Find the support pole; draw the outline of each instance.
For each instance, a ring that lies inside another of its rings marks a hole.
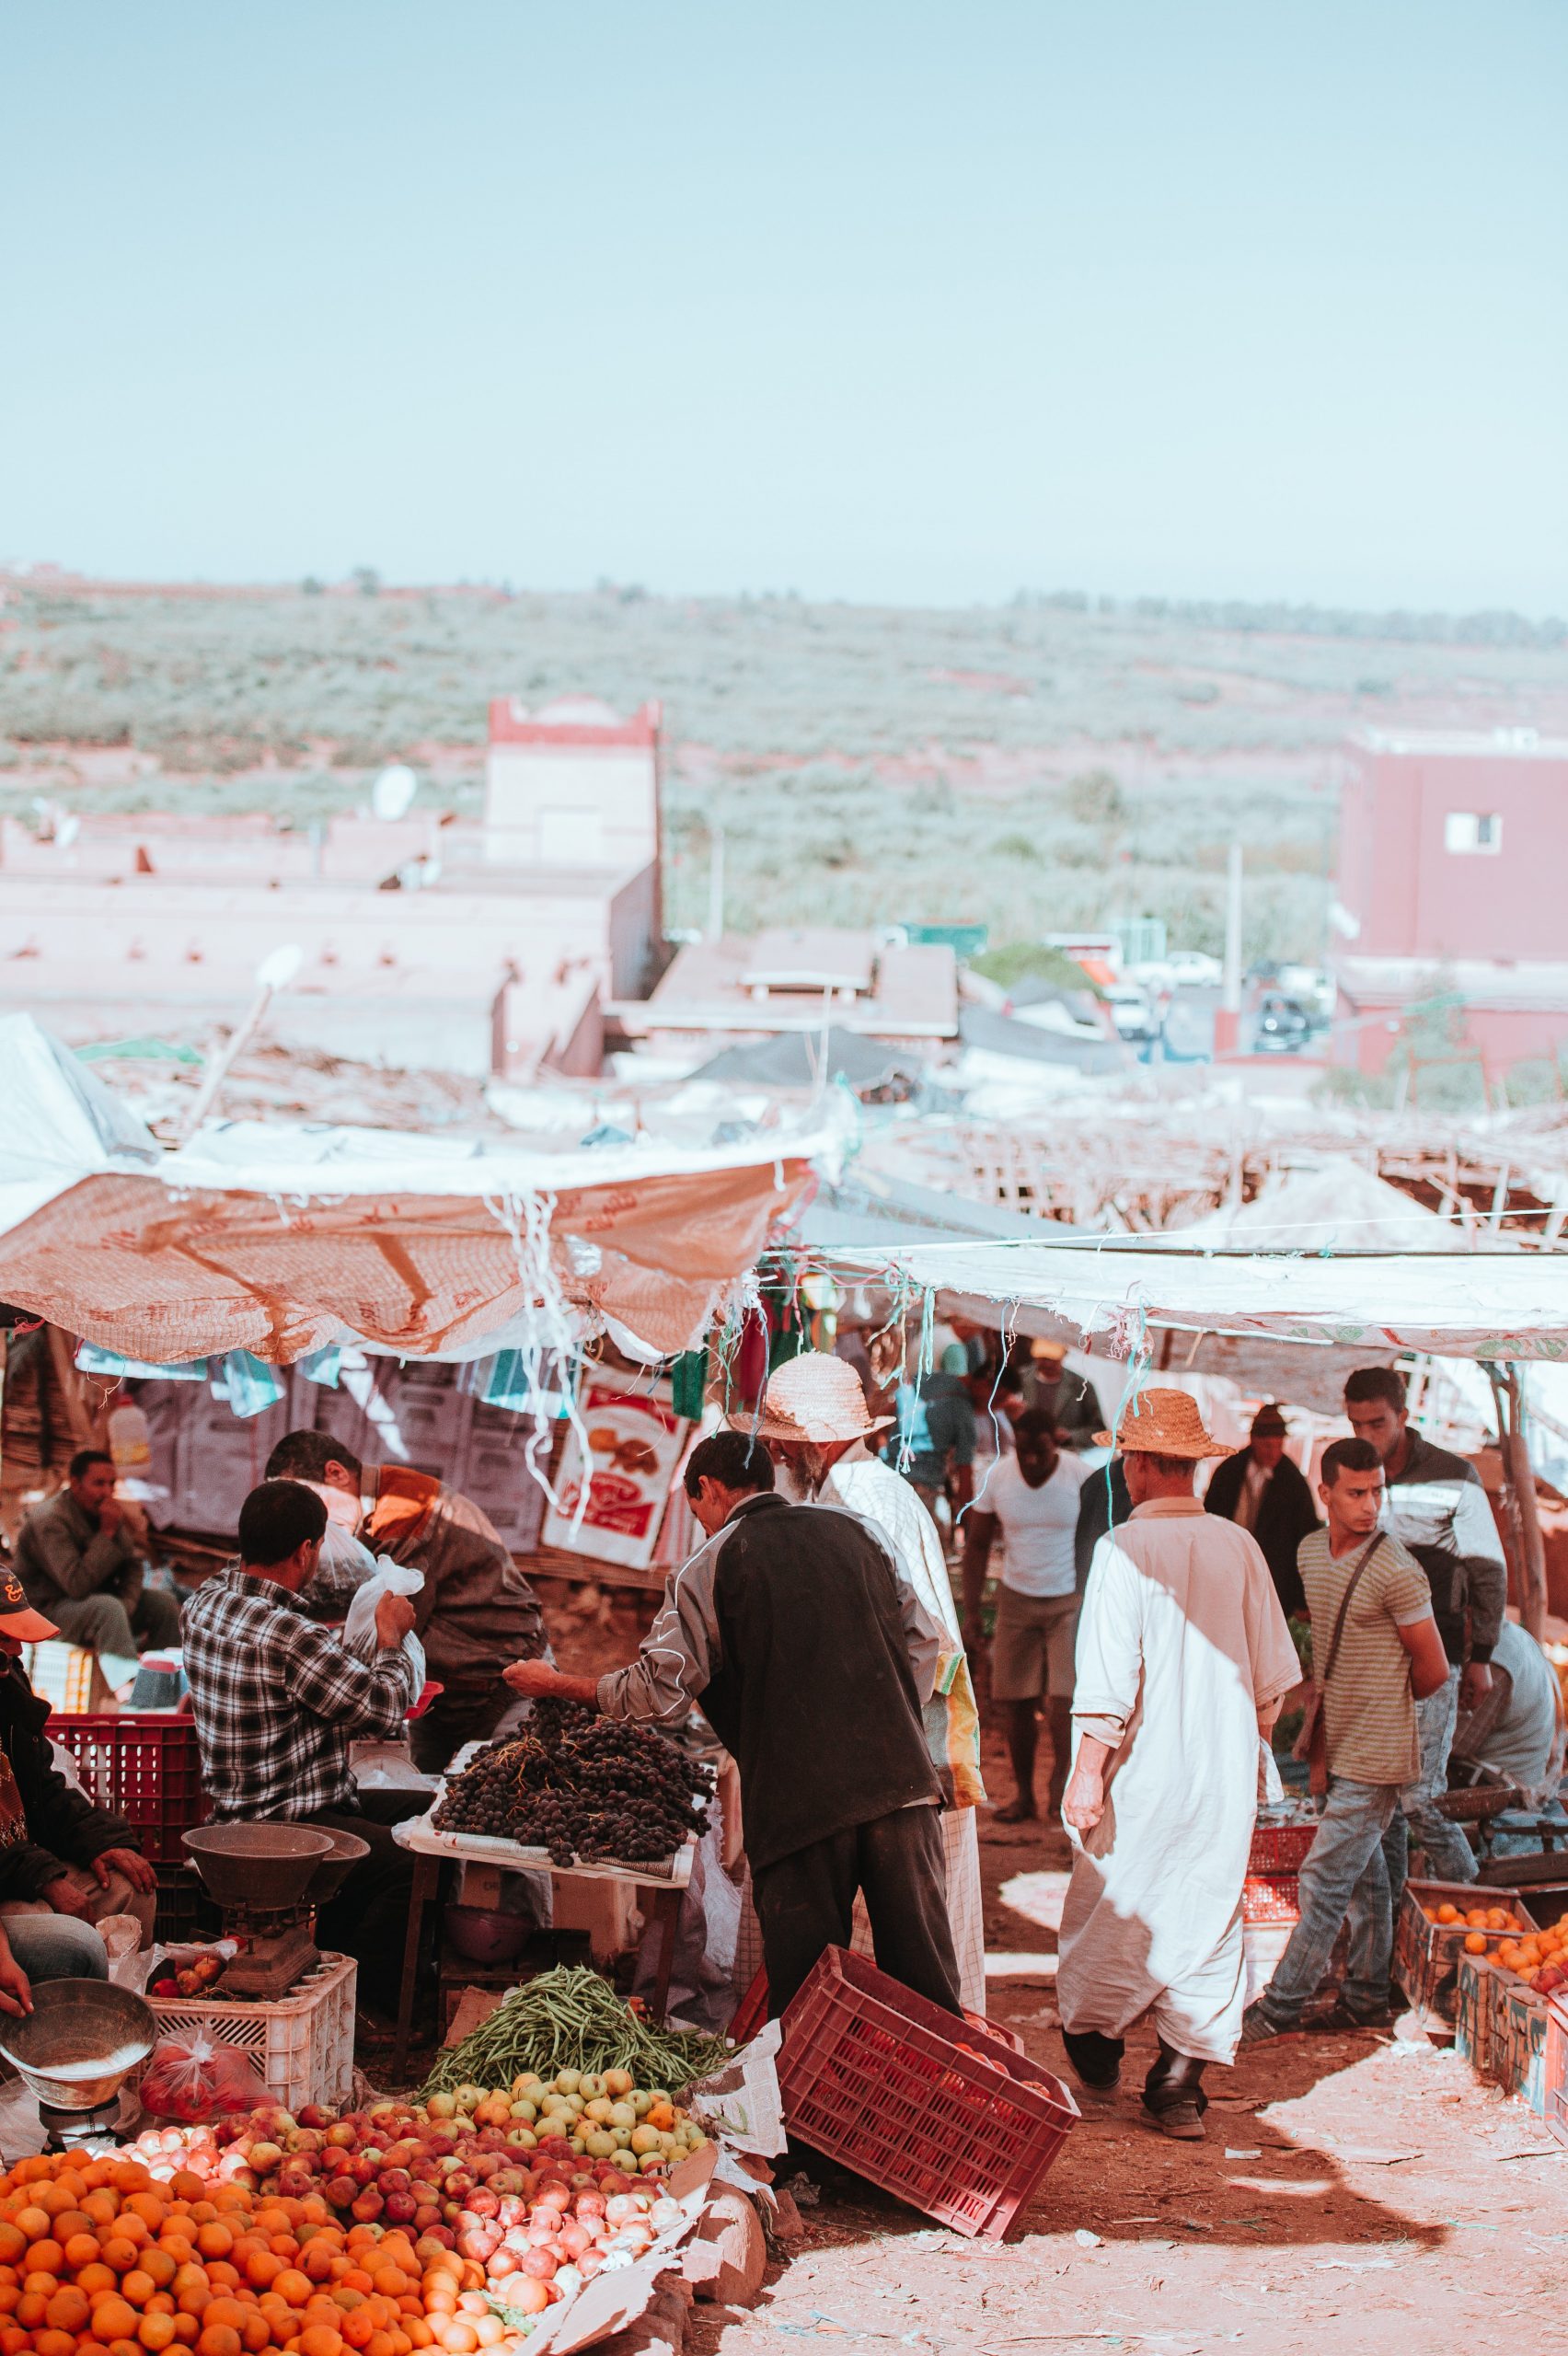
[[[244,1016],[209,1063],[183,1129],[181,1142],[187,1142],[199,1132],[237,1055],[261,1027],[274,994],[270,987],[261,987]]]
[[[1228,861],[1226,930],[1222,1004],[1216,1019],[1215,1049],[1216,1056],[1235,1052],[1239,1045],[1241,1000],[1243,887],[1243,854],[1240,840],[1231,841]]]
[[[1539,1643],[1544,1641],[1548,1602],[1544,1547],[1538,1509],[1534,1473],[1528,1451],[1523,1398],[1516,1368],[1510,1367],[1506,1380],[1511,1403],[1509,1447],[1510,1468],[1519,1513],[1523,1575],[1521,1597],[1521,1619],[1526,1629]]]
[[[725,886],[725,838],[723,825],[716,819],[710,823],[710,866],[707,936],[709,941],[716,942],[722,938],[724,927]]]

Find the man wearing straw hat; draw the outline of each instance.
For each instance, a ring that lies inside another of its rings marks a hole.
[[[979,1770],[979,1720],[948,1567],[937,1526],[910,1483],[866,1444],[894,1419],[871,1416],[860,1378],[848,1362],[825,1353],[807,1352],[785,1362],[771,1375],[759,1411],[732,1417],[733,1426],[763,1441],[781,1471],[783,1490],[797,1502],[846,1508],[873,1526],[894,1550],[907,1581],[944,1635],[935,1690],[925,1709],[928,1738],[946,1802],[941,1816],[948,1908],[963,2004],[980,2013],[985,2004],[984,1922],[975,1809],[986,1797]]]
[[[1244,1993],[1241,1896],[1256,1813],[1261,1742],[1300,1671],[1263,1553],[1245,1530],[1206,1512],[1193,1493],[1195,1464],[1227,1452],[1206,1431],[1188,1393],[1159,1387],[1129,1397],[1115,1434],[1134,1511],[1096,1547],[1079,1623],[1073,1716],[1077,1748],[1062,1815],[1078,1848],[1063,1912],[1057,1989],[1067,2060],[1089,2095],[1108,2102],[1115,2094],[1127,2031],[1147,2015],[1159,2045],[1143,2090],[1144,2107],[1161,2131],[1185,2140],[1203,2137],[1204,2067],[1231,2062],[1240,2035]]]

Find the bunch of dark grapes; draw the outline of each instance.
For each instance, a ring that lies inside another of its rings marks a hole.
[[[557,1865],[608,1860],[651,1864],[668,1859],[703,1822],[703,1806],[712,1788],[712,1771],[690,1760],[670,1738],[648,1727],[606,1719],[582,1704],[551,1699],[539,1702],[525,1731],[489,1744],[462,1774],[450,1782],[433,1819],[440,1829],[485,1834],[547,1850]]]

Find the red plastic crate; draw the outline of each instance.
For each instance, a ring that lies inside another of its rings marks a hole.
[[[1242,1917],[1246,1923],[1294,1923],[1299,1919],[1299,1879],[1296,1874],[1249,1874],[1244,1880],[1242,1897]]]
[[[180,1834],[207,1819],[212,1803],[202,1786],[200,1756],[193,1717],[179,1712],[127,1712],[52,1715],[46,1731],[73,1753],[83,1782],[100,1803],[125,1816],[149,1860],[156,1864],[186,1865]]]
[[[850,1951],[829,1946],[784,2015],[778,2073],[787,2127],[800,2140],[963,2235],[1001,2239],[1051,2166],[1079,2114],[1066,2087],[991,2027],[963,2024]]]
[[[757,1971],[724,2033],[737,2047],[747,2042],[759,2032],[767,2018],[768,2007],[768,1983],[765,1969]],[[965,2008],[964,2018],[973,2026],[1007,2043],[1020,2054],[1024,2051],[1022,2040],[1002,2024],[989,2021]]]
[[[1248,1875],[1269,1877],[1297,1873],[1314,1842],[1318,1827],[1316,1822],[1256,1828],[1251,1842]]]

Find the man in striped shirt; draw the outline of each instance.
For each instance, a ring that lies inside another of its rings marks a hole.
[[[1242,2044],[1250,2044],[1295,2027],[1324,1976],[1339,1927],[1350,1919],[1351,1945],[1342,2004],[1351,2026],[1372,2026],[1386,2018],[1394,1920],[1382,1838],[1421,1760],[1415,1703],[1444,1684],[1449,1670],[1424,1574],[1399,1540],[1377,1529],[1384,1495],[1384,1465],[1371,1443],[1354,1438],[1336,1442],[1324,1452],[1319,1492],[1329,1523],[1302,1540],[1297,1560],[1312,1623],[1315,1671],[1320,1683],[1330,1784],[1325,1813],[1300,1876],[1300,1916],[1273,1981],[1243,2016]]]

